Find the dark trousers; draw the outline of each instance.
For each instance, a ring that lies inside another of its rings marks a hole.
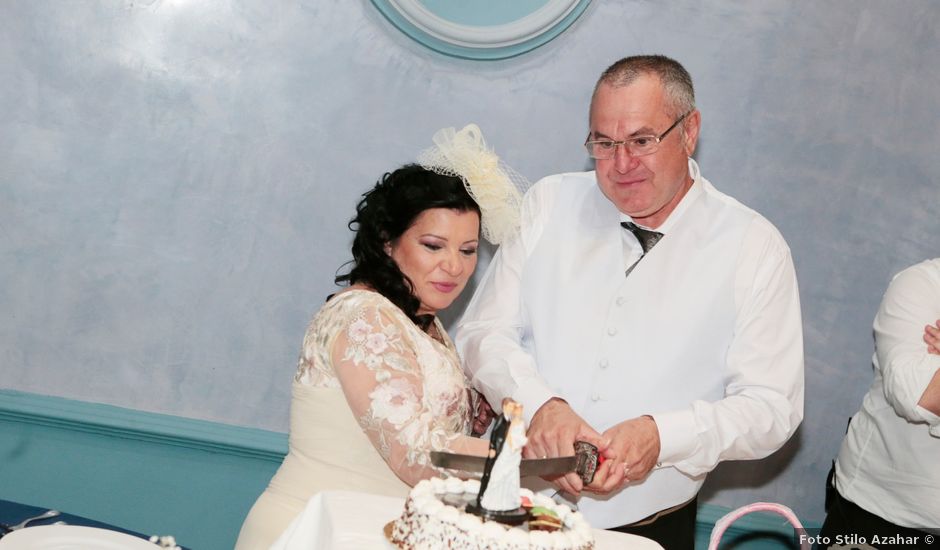
[[[631,534],[648,538],[657,542],[666,550],[693,550],[695,545],[695,529],[697,509],[697,496],[688,503],[680,508],[659,517],[650,523],[639,525],[631,524],[608,529],[614,531]],[[636,523],[644,523],[644,519]]]
[[[852,548],[857,547],[865,548],[864,544],[879,549],[891,550],[910,549],[939,549],[940,544],[937,540],[940,536],[915,529],[898,526],[874,514],[869,512],[843,497],[838,491],[832,490],[829,499],[828,513],[819,535],[820,542],[828,541],[828,545],[821,543],[817,546],[820,550],[839,546]],[[877,543],[876,536],[880,539]]]

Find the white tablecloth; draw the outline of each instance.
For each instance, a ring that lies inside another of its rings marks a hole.
[[[389,550],[395,547],[385,539],[383,530],[385,525],[399,516],[404,506],[404,499],[344,491],[324,491],[313,496],[302,513],[294,520],[271,548],[273,550],[308,550],[314,548],[322,550],[344,550],[353,548],[365,550]],[[661,546],[652,540],[637,536],[595,529],[596,550],[662,550]]]

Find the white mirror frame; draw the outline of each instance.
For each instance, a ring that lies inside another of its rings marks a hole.
[[[475,59],[496,59],[514,56],[544,44],[559,34],[583,12],[591,0],[550,0],[540,8],[517,20],[502,25],[475,26],[457,23],[443,18],[427,9],[419,0],[371,0],[389,20],[412,38],[433,49],[449,55]]]

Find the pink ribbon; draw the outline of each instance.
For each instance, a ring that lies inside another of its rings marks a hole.
[[[709,545],[709,550],[717,550],[720,541],[726,529],[735,521],[745,515],[755,512],[772,512],[783,516],[798,530],[802,530],[803,526],[797,517],[790,508],[781,504],[763,502],[759,502],[744,506],[730,512],[721,518],[716,522],[711,534]],[[801,537],[801,542],[800,546],[802,550],[809,550],[810,546],[806,537]]]

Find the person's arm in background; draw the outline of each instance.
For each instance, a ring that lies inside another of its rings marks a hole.
[[[934,372],[934,374],[930,382],[918,402],[918,405],[935,415],[940,416],[940,370]]]
[[[930,425],[931,434],[940,437],[940,379],[937,372],[940,367],[940,356],[931,354],[924,344],[924,323],[936,318],[940,312],[940,279],[930,273],[931,265],[919,264],[900,272],[891,282],[885,294],[874,323],[877,362],[883,376],[886,399],[898,415],[912,422],[924,422]]]
[[[575,440],[588,441],[602,448],[600,435],[582,419],[552,389],[539,374],[534,357],[522,346],[522,336],[527,326],[522,301],[521,276],[528,253],[541,236],[544,214],[550,211],[552,195],[537,183],[525,197],[522,210],[520,233],[501,244],[458,325],[455,341],[465,369],[475,387],[482,392],[491,403],[501,403],[503,398],[509,397],[523,405],[523,413],[528,425],[528,443],[523,453],[526,458],[573,455]],[[576,495],[581,489],[581,481],[575,473],[557,479],[559,488]]]

